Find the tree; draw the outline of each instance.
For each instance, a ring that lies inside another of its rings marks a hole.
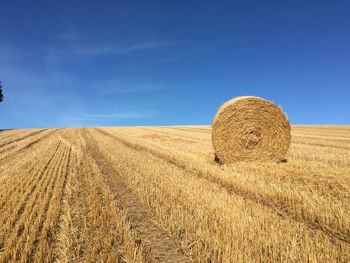
[[[4,101],[3,100],[4,95],[3,97],[2,87],[2,84],[0,80],[0,102]]]

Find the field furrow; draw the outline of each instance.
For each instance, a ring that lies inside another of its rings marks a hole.
[[[194,133],[192,132],[197,133],[203,133],[209,135],[211,135],[211,130],[206,128],[199,128],[187,127],[183,127],[179,126],[181,127],[163,127],[169,130],[172,130],[176,132],[180,131],[184,131]]]
[[[59,230],[56,245],[54,251],[55,261],[60,262],[141,262],[141,252],[140,248],[135,246],[132,231],[129,231],[123,211],[118,210],[117,206],[112,194],[107,186],[104,182],[99,169],[95,161],[86,151],[84,138],[81,135],[81,130],[76,129],[67,131],[62,136],[67,144],[70,144],[72,148],[72,158],[69,167],[69,172],[70,176],[67,179],[62,208],[59,218]]]
[[[25,130],[9,130],[1,131],[0,129],[0,145],[3,145],[15,140],[21,137],[25,136],[29,134],[33,134],[33,132],[35,132],[40,129],[29,129]]]
[[[70,158],[71,158],[71,149],[69,148],[56,172],[57,176],[56,176],[52,186],[47,192],[45,205],[41,215],[35,235],[35,239],[32,245],[28,245],[28,247],[31,247],[31,252],[29,256],[30,261],[41,262],[52,262],[54,258],[53,250],[55,238],[57,234],[57,230],[58,224],[62,203],[64,191],[66,184],[68,175]]]
[[[190,262],[180,249],[182,248],[175,243],[159,226],[152,217],[136,195],[132,192],[124,181],[124,180],[103,155],[99,152],[98,148],[91,136],[88,140],[88,152],[98,164],[101,171],[109,186],[115,195],[119,206],[124,210],[131,228],[135,231],[138,237],[137,244],[144,247],[149,250],[144,252],[144,258],[146,262],[151,259],[155,262]]]
[[[320,251],[320,246],[312,241],[314,237],[320,238],[330,246],[335,253],[345,260],[349,257],[347,250],[350,245],[339,236],[335,239],[322,229],[311,227],[303,221],[297,222],[289,217],[283,218],[274,210],[254,200],[248,199],[240,194],[230,193],[217,184],[208,183],[208,180],[202,177],[193,176],[193,170],[184,170],[176,164],[171,163],[163,157],[154,155],[151,149],[140,151],[140,147],[131,147],[125,144],[125,140],[111,143],[116,140],[108,134],[103,137],[100,132],[92,131],[105,155],[112,159],[118,170],[144,201],[162,221],[174,238],[178,238],[187,254],[193,255],[194,259],[200,262],[210,260],[216,262],[225,259],[229,262],[251,258],[266,257],[266,245],[270,244],[272,248],[279,244],[288,249],[284,253],[280,252],[273,257],[280,262],[282,258],[290,260],[296,255],[305,259],[311,254],[327,257],[329,251]],[[251,224],[256,225],[257,229],[264,229],[269,239],[261,240],[262,232],[257,236],[250,232],[249,224],[242,228],[239,217],[252,219]],[[233,250],[225,251],[226,246],[234,245],[229,240],[234,240],[240,244],[240,248],[250,252],[243,255],[236,255]],[[291,247],[290,240],[299,240],[301,247]],[[246,232],[246,240],[236,237],[242,231]],[[250,250],[247,240],[255,240]],[[217,243],[223,235],[228,240]],[[220,210],[220,202],[224,202],[224,209]],[[221,242],[226,245],[220,248]],[[251,237],[247,238],[248,232]]]
[[[41,133],[28,137],[24,139],[18,143],[16,143],[8,148],[4,149],[0,152],[0,173],[3,168],[7,163],[8,164],[13,161],[12,160],[20,158],[19,156],[22,156],[29,152],[30,154],[32,150],[32,147],[39,143],[44,141],[48,138],[56,133],[56,129],[52,129],[50,130],[46,130]]]
[[[0,129],[0,136],[1,140],[4,140],[12,136],[14,136],[19,133],[23,133],[25,130],[8,129],[2,130],[4,129]]]
[[[41,155],[32,165],[31,167],[21,167],[22,172],[2,181],[3,188],[0,194],[0,209],[2,209],[4,205],[8,203],[9,198],[17,193],[21,193],[21,195],[16,195],[17,200],[12,202],[12,207],[17,205],[16,201],[20,203],[20,198],[24,196],[30,196],[30,194],[37,186],[38,180],[42,178],[42,174],[48,167],[51,163],[53,157],[59,146],[59,143],[53,145],[46,153],[48,154],[43,157]],[[32,174],[31,180],[28,180],[28,175]]]
[[[31,259],[31,255],[35,252],[35,246],[33,246],[37,239],[36,233],[41,229],[43,220],[47,215],[46,213],[58,178],[61,174],[61,166],[67,156],[67,149],[61,145],[59,145],[55,153],[50,156],[52,157],[38,174],[34,173],[26,175],[25,180],[34,180],[35,182],[25,195],[19,195],[23,198],[20,201],[14,200],[17,205],[18,209],[14,209],[12,213],[11,198],[6,204],[7,207],[3,210],[11,214],[10,219],[3,224],[2,231],[2,242],[4,246],[3,252],[1,256],[2,260],[6,261],[15,260],[25,262]],[[11,196],[16,199],[19,193],[16,193]],[[31,221],[31,224],[26,223]]]
[[[15,143],[17,143],[23,140],[29,138],[27,137],[31,137],[35,135],[43,132],[48,129],[42,129],[40,130],[31,132],[23,136],[19,136],[15,138],[12,140],[10,140],[6,142],[0,144],[0,150],[5,146]]]
[[[204,178],[210,182],[218,185],[227,191],[244,197],[245,198],[267,207],[281,216],[306,224],[309,228],[318,229],[330,236],[346,242],[350,244],[350,222],[347,220],[350,215],[350,208],[348,203],[340,204],[336,208],[342,210],[334,214],[334,218],[329,218],[329,214],[323,217],[323,209],[317,209],[316,212],[308,210],[309,205],[301,206],[306,202],[297,195],[295,198],[291,199],[289,195],[284,195],[279,192],[275,193],[270,191],[265,187],[261,189],[257,187],[249,189],[245,181],[241,181],[240,177],[234,176],[227,177],[227,175],[219,169],[205,169],[202,164],[196,164],[195,160],[189,160],[177,155],[147,146],[140,143],[136,143],[135,140],[126,140],[121,136],[116,136],[101,129],[96,129],[101,133],[111,137],[126,146],[135,150],[153,155],[164,160],[170,164],[172,164],[182,169],[192,175],[200,178]],[[349,196],[347,197],[350,201]],[[290,192],[285,194],[290,194]],[[342,205],[345,207],[340,207]]]

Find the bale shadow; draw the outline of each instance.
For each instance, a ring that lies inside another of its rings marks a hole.
[[[221,165],[223,165],[223,163],[220,159],[215,153],[214,156],[214,163]]]

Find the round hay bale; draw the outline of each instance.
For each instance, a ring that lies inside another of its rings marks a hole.
[[[291,141],[291,128],[287,117],[282,110],[282,109],[273,103],[261,98],[252,96],[245,96],[232,99],[222,105],[216,114],[212,126],[212,142],[215,153],[215,160],[221,163],[231,163],[237,161],[284,161]]]

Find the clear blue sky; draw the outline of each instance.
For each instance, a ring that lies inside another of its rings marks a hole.
[[[243,95],[254,95],[264,97],[282,106],[293,124],[350,124],[350,1],[319,0],[269,1],[163,1],[30,1],[4,0],[0,6],[0,79],[3,83],[5,99],[0,105],[0,128],[55,127],[102,125],[151,125],[210,124],[217,109],[222,103],[233,97]]]

